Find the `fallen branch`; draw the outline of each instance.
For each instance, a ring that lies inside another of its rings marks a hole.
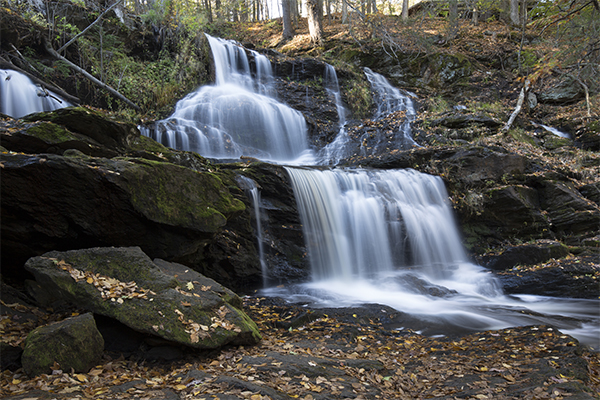
[[[515,108],[509,119],[505,125],[502,129],[505,135],[509,130],[511,126],[516,118],[522,107],[523,103],[530,88],[530,83],[529,79],[526,79],[524,84],[522,88]]]
[[[111,87],[107,85],[90,74],[82,68],[78,66],[56,52],[51,46],[46,39],[43,40],[45,48],[52,56],[65,62],[72,68],[86,77],[86,78],[102,88],[106,90],[114,96],[123,101],[132,108],[137,111],[141,111],[140,107],[128,99],[120,93]]]
[[[4,58],[0,57],[0,68],[5,69],[10,69],[16,71],[25,75],[35,83],[39,85],[47,92],[48,90],[58,95],[64,99],[72,103],[76,104],[80,104],[80,99],[74,96],[70,95],[63,90],[53,85],[47,83],[16,66],[9,61],[5,60]]]
[[[56,53],[60,53],[70,45],[78,38],[84,34],[93,26],[102,19],[102,17],[122,1],[123,0],[117,0],[114,4],[109,7],[97,17],[98,18],[94,21],[83,30],[64,45],[56,51],[58,52]]]

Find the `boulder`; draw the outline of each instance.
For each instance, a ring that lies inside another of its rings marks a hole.
[[[11,345],[7,343],[0,342],[0,355],[1,353],[0,362],[0,369],[3,371],[7,369],[10,370],[16,370],[22,366],[21,361],[21,357],[24,350],[20,347]]]
[[[2,237],[2,265],[19,269],[28,258],[48,251],[109,245],[124,246],[138,245],[151,256],[203,267],[206,257],[206,245],[213,243],[231,219],[238,217],[245,209],[244,203],[232,195],[226,183],[228,177],[207,171],[200,172],[162,160],[156,161],[139,158],[117,158],[113,159],[89,157],[76,150],[67,150],[63,155],[47,154],[38,155],[2,153],[3,166],[1,183]],[[244,228],[251,237],[250,226],[241,225],[238,236],[242,237]],[[250,251],[255,252],[253,242],[245,243]],[[255,274],[261,268],[255,263]]]
[[[261,339],[255,324],[241,309],[241,299],[230,290],[182,265],[159,260],[153,261],[138,247],[124,248],[95,248],[62,252],[50,252],[27,261],[25,269],[33,274],[37,282],[48,291],[52,292],[70,303],[98,314],[110,317],[139,332],[157,336],[169,341],[200,349],[213,349],[228,344],[238,345],[255,344]]]
[[[537,94],[538,102],[552,104],[563,104],[572,103],[578,101],[584,97],[584,91],[580,84],[575,80],[569,77],[563,79],[557,84],[549,89]]]
[[[578,191],[586,198],[592,201],[600,206],[600,181],[584,185],[578,188]]]
[[[486,115],[467,114],[454,113],[435,120],[432,123],[433,126],[441,125],[450,128],[456,129],[465,128],[471,125],[475,124],[482,125],[490,127],[499,127],[502,123]]]
[[[72,369],[76,372],[85,373],[99,362],[103,352],[104,340],[97,329],[92,313],[87,313],[48,325],[39,327],[32,331],[27,337],[22,357],[23,370],[30,376],[34,376],[42,374],[50,374],[55,363],[59,365],[62,370],[68,371]]]

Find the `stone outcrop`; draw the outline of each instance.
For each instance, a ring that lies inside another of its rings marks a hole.
[[[39,327],[32,331],[27,337],[24,350],[21,358],[24,371],[30,376],[34,376],[42,374],[50,374],[54,368],[68,371],[72,369],[76,372],[86,372],[100,361],[104,348],[104,340],[97,329],[92,313],[87,313],[48,325]]]
[[[34,277],[42,289],[52,294],[56,300],[62,300],[95,313],[113,318],[139,332],[160,337],[169,341],[200,349],[212,349],[228,344],[256,344],[260,339],[257,327],[241,309],[241,299],[232,292],[211,279],[181,265],[160,260],[153,261],[137,247],[127,248],[96,248],[63,252],[51,252],[28,260],[25,267]]]

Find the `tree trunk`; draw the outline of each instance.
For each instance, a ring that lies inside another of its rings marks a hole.
[[[519,11],[519,0],[510,0],[510,18],[512,23],[517,26],[520,24]]]
[[[449,26],[447,38],[448,41],[455,39],[458,34],[458,0],[449,0]]]
[[[292,4],[290,3],[295,0],[281,0],[282,6],[283,31],[282,36],[283,40],[288,40],[294,37],[295,34],[293,24],[292,26],[291,8]]]
[[[323,35],[322,24],[320,16],[319,8],[321,8],[321,2],[318,0],[307,0],[306,3],[307,7],[308,19],[308,23],[310,38],[312,43],[319,46],[322,44]]]
[[[346,0],[341,0],[342,2],[342,23],[346,23],[348,19],[348,6]]]
[[[402,19],[403,21],[407,21],[409,16],[409,0],[403,0],[402,5]]]

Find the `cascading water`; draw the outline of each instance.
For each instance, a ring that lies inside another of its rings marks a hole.
[[[326,63],[325,76],[325,87],[330,96],[334,99],[336,106],[338,116],[339,132],[336,137],[335,140],[323,148],[319,153],[319,159],[321,160],[321,164],[338,164],[340,160],[347,156],[347,145],[350,139],[346,130],[346,117],[347,111],[343,104],[337,74],[334,67]]]
[[[255,181],[244,176],[238,176],[238,183],[247,193],[252,202],[254,210],[254,216],[256,223],[256,232],[259,254],[259,258],[263,280],[263,287],[266,287],[268,280],[268,268],[265,259],[263,231],[262,225],[261,200],[260,192]]]
[[[287,167],[297,201],[313,276],[312,281],[304,284],[264,289],[265,294],[334,307],[371,303],[388,305],[434,325],[463,330],[480,330],[532,324],[551,324],[593,346],[599,347],[600,324],[598,316],[598,301],[550,298],[537,296],[504,296],[491,272],[469,262],[463,249],[441,179],[411,170],[378,171],[361,169],[341,169],[323,170]],[[169,147],[196,151],[205,156],[216,158],[236,158],[245,155],[298,165],[311,165],[316,159],[308,149],[305,120],[300,113],[276,101],[270,61],[252,50],[250,61],[246,51],[234,43],[207,36],[215,59],[216,85],[202,87],[179,102],[173,115],[157,124],[153,137]],[[383,119],[390,113],[404,112],[405,121],[396,136],[397,149],[416,145],[411,136],[410,122],[415,118],[415,110],[409,95],[391,86],[383,76],[365,68],[377,106],[374,119]],[[319,152],[320,164],[336,164],[343,158],[348,137],[345,127],[346,116],[334,67],[326,66],[325,87],[336,103],[340,128],[336,140]],[[263,256],[259,190],[254,183],[242,182],[254,204],[259,249],[265,282],[269,272]]]
[[[65,107],[71,106],[71,104],[60,98],[55,94],[42,88],[34,83],[25,75],[19,72],[12,70],[0,70],[0,112],[15,118],[19,118],[32,113],[46,111],[50,111]]]
[[[463,331],[493,329],[533,324],[550,324],[576,337],[581,341],[598,348],[600,331],[598,301],[550,298],[538,296],[504,296],[494,276],[483,268],[468,261],[460,241],[444,185],[440,178],[410,170],[321,170],[287,167],[296,198],[312,270],[313,282],[290,287],[265,289],[266,294],[333,307],[348,306],[366,303],[385,304],[446,329]]]
[[[273,89],[273,77],[270,62],[266,57],[256,52],[251,52],[254,63],[254,74],[245,50],[232,41],[215,38],[207,35],[215,63],[216,84],[212,86],[203,86],[177,103],[174,113],[168,119],[158,122],[153,131],[145,130],[143,133],[172,148],[195,151],[204,156],[214,158],[238,158],[242,156],[249,156],[280,162],[290,162],[308,153],[307,126],[302,113],[279,102],[271,96]]]
[[[370,83],[375,103],[377,107],[374,117],[375,121],[382,118],[392,113],[400,111],[404,111],[406,115],[405,120],[399,132],[397,132],[396,142],[400,148],[408,146],[419,146],[413,139],[411,131],[411,123],[414,119],[416,115],[414,105],[410,97],[412,94],[404,92],[392,86],[385,77],[372,71],[368,68],[364,68],[365,74]]]

